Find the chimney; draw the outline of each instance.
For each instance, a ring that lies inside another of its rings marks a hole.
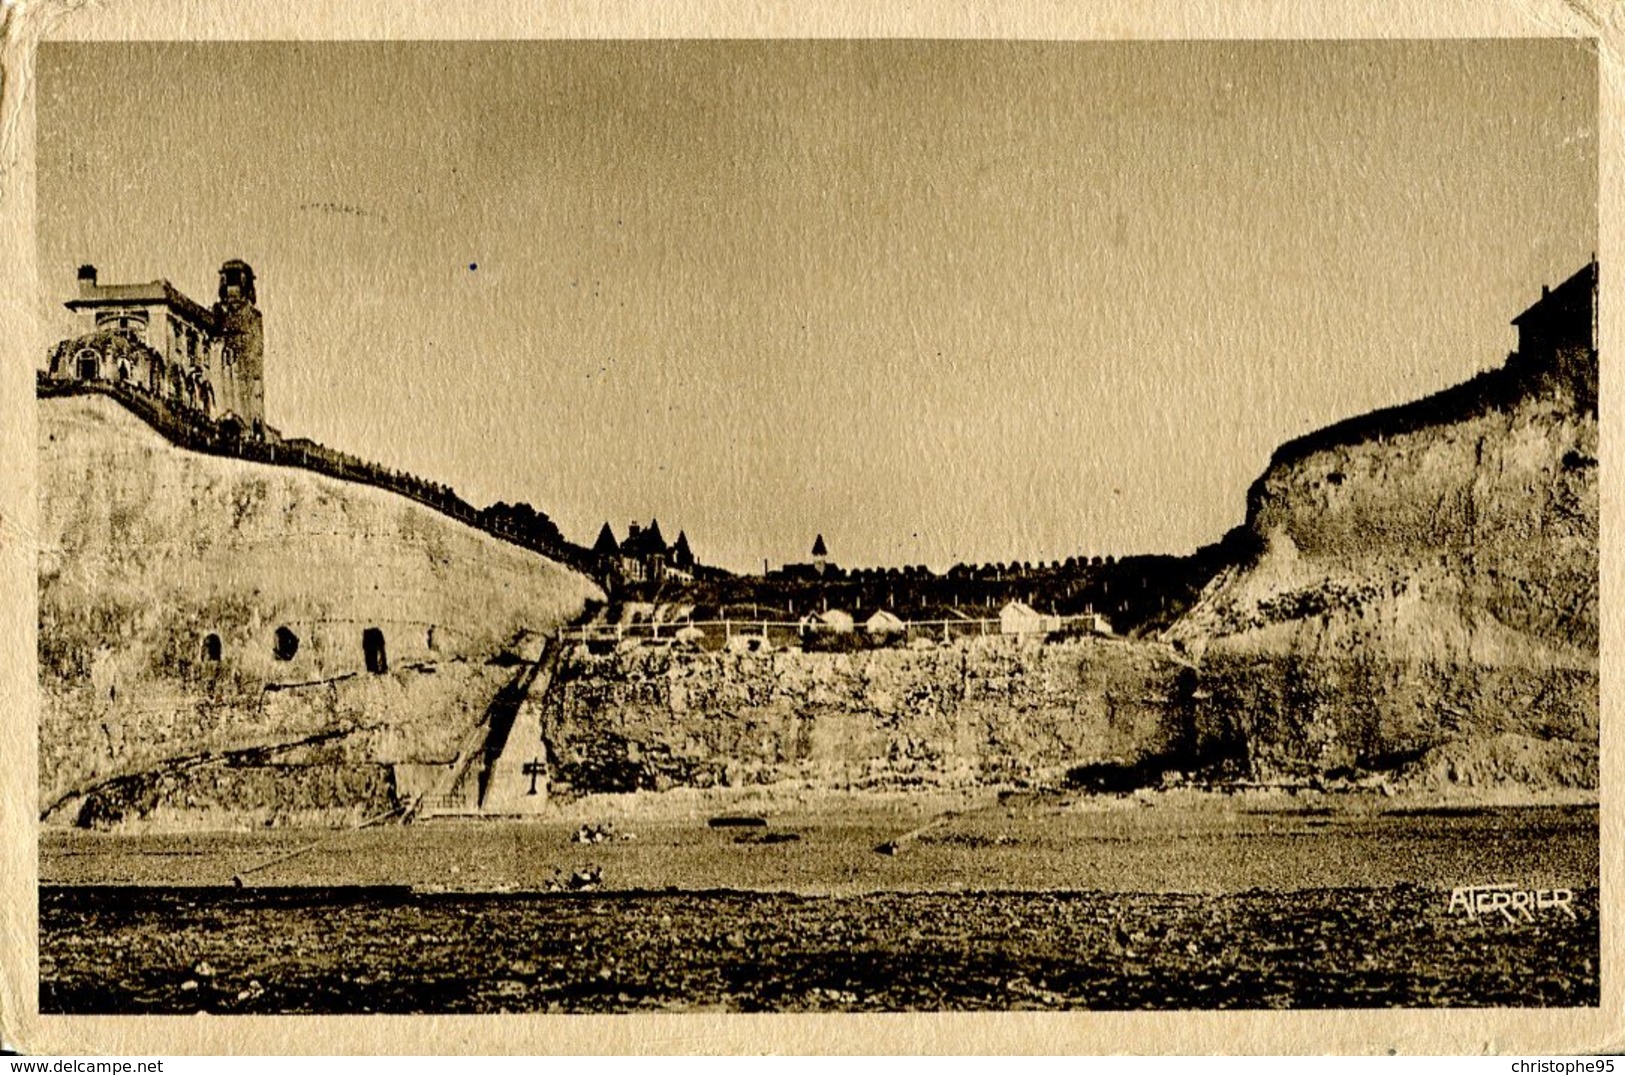
[[[629,523],[628,530],[628,540],[635,538],[641,533],[641,525],[635,520]]]
[[[79,297],[89,297],[93,295],[98,285],[98,275],[96,267],[91,264],[80,265],[77,274]]]

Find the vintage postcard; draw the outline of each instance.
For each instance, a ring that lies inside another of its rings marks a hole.
[[[323,19],[191,5],[6,8],[7,451],[6,913],[0,1032],[20,1051],[619,1051],[1594,1052],[1620,1048],[1618,751],[1605,750],[1609,504],[1601,444],[1619,403],[1599,359],[1609,328],[1620,28],[1583,5],[1466,5],[1452,16],[1339,8],[1269,25],[1193,5],[1080,13],[763,13],[740,8],[566,19],[561,9],[491,6],[432,18],[355,5]]]

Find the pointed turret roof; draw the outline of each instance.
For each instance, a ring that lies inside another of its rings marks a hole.
[[[620,547],[624,554],[635,556],[665,555],[669,550],[659,528],[658,520],[652,520],[648,527],[640,527],[635,524],[629,530],[628,536]]]
[[[619,550],[619,545],[610,525],[607,521],[603,524],[592,550],[595,555],[615,555]]]
[[[816,557],[819,556],[828,556],[828,551],[825,542],[821,534],[817,534],[812,550],[812,555]]]

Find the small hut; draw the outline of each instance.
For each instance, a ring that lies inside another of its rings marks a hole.
[[[999,616],[1002,635],[1023,635],[1042,634],[1055,629],[1055,617],[1043,616],[1026,603],[1019,601],[1010,601],[1001,610]]]
[[[889,637],[906,633],[907,627],[903,620],[888,610],[878,610],[864,622],[864,629],[869,635]]]
[[[822,632],[840,634],[854,633],[856,626],[855,621],[850,614],[838,609],[832,609],[821,612],[808,614],[799,621],[799,626],[802,633]]]
[[[847,612],[837,609],[831,609],[817,614],[823,630],[839,634],[848,634],[855,631],[856,625],[853,617]]]

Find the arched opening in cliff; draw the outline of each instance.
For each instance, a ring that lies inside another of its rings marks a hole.
[[[218,634],[210,633],[203,638],[202,649],[204,660],[211,662],[219,662],[222,657],[222,643]]]
[[[388,671],[388,667],[384,635],[378,627],[369,627],[363,631],[362,641],[367,671],[374,674],[382,674]]]
[[[274,654],[277,660],[290,662],[297,653],[300,643],[298,636],[290,629],[286,625],[278,627],[275,633],[275,639]]]

